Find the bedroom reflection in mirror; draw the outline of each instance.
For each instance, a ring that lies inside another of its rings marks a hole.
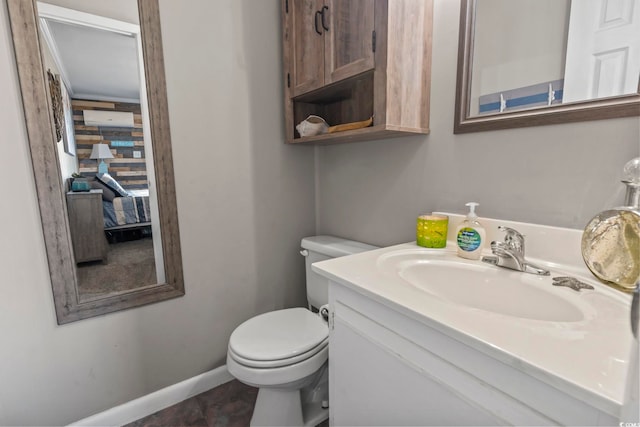
[[[137,19],[137,5],[132,1],[129,22],[99,16],[38,2],[44,66],[47,72],[59,78],[65,100],[63,134],[58,137],[58,159],[64,188],[76,269],[78,302],[82,303],[165,283],[157,200],[155,192],[153,156],[144,82],[144,73],[138,35],[140,31]],[[73,17],[74,23],[69,23],[65,17]]]

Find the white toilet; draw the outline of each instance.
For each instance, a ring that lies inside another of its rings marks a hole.
[[[328,330],[325,305],[328,301],[328,281],[311,270],[311,264],[319,261],[376,249],[374,246],[330,236],[316,236],[302,239],[300,253],[306,257],[306,277],[307,297],[310,310],[303,308],[283,309],[259,315],[246,321],[236,328],[230,338],[227,357],[227,367],[230,373],[241,382],[259,388],[258,395],[250,426],[314,426],[328,418]]]

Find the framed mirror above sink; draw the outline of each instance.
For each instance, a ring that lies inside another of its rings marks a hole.
[[[635,0],[462,0],[461,7],[454,133],[461,133],[635,116],[640,116],[640,6]]]

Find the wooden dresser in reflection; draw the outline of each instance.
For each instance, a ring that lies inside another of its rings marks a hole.
[[[104,226],[102,202],[102,190],[94,190],[87,192],[68,192],[66,195],[70,229],[76,263],[105,260],[107,252],[107,242],[104,233]]]

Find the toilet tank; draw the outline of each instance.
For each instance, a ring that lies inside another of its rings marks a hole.
[[[359,253],[375,249],[379,247],[327,235],[323,236],[317,236],[302,238],[301,245],[304,250],[300,252],[305,256],[307,297],[310,307],[317,309],[323,305],[328,303],[328,279],[312,271],[311,266],[313,263],[325,260]]]

